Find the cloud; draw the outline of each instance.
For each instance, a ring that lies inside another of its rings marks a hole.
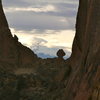
[[[6,0],[2,0],[3,5],[6,7],[26,7],[30,5],[29,3],[24,1],[25,0],[8,0],[10,1]]]
[[[22,8],[14,7],[4,8],[5,12],[7,13],[11,13],[19,11],[21,12],[24,11],[28,12],[26,11],[31,12],[55,12],[56,10],[56,8],[52,5],[45,5],[47,6],[37,7],[28,7],[26,8],[22,7],[24,8],[20,7]]]
[[[57,50],[61,48],[65,50],[67,54],[67,56],[70,56],[71,52],[72,43],[75,33],[75,27],[76,17],[78,5],[79,0],[3,0],[3,3],[6,16],[10,27],[11,27],[12,33],[17,35],[19,37],[19,41],[23,43],[25,45],[29,47],[33,50],[39,55],[39,54],[43,56],[52,56],[52,57],[56,56],[56,54]]]
[[[75,4],[73,5],[78,5],[79,0],[13,0],[7,1],[9,0],[3,0],[3,5],[6,7],[23,7],[36,6],[45,5],[49,4],[53,4],[56,5],[54,4],[58,5],[64,3],[62,4],[66,4],[66,7],[68,5]]]
[[[9,14],[6,14],[10,27],[12,27],[16,29],[23,30],[29,30],[36,29],[47,30],[45,29],[50,30],[59,30],[70,29],[74,29],[75,26],[74,25],[75,19],[73,18],[68,17],[68,18],[60,16],[56,16],[43,14],[38,14],[30,12],[31,13],[21,12],[15,12],[17,13],[13,13],[12,15],[8,13]]]
[[[38,57],[46,56],[45,58],[49,57],[48,56],[53,57],[57,57],[56,54],[59,49],[63,49],[64,50],[66,54],[65,58],[68,58],[71,54],[71,52],[67,50],[66,49],[65,47],[61,46],[52,47],[52,48],[46,46],[40,45],[37,51],[34,52],[40,56]],[[41,54],[42,54],[42,55],[41,56]]]
[[[5,11],[9,24],[9,26],[15,28],[15,29],[24,30],[40,29],[43,30],[59,30],[70,29],[74,29],[75,27],[75,19],[77,11],[78,4],[78,0],[10,0],[8,3],[8,0],[3,0],[4,7]]]
[[[25,45],[32,49],[35,53],[39,54],[42,53],[46,55],[49,55],[53,57],[56,56],[56,52],[60,49],[62,48],[63,49],[67,52],[66,53],[68,52],[69,56],[71,53],[72,43],[75,33],[75,31],[71,30],[62,30],[58,31],[54,30],[47,30],[43,31],[43,33],[39,31],[41,30],[33,30],[28,32],[29,31],[20,31],[19,31],[11,28],[12,33],[17,35],[19,39],[20,42]],[[27,32],[29,33],[27,35]]]
[[[77,4],[78,2],[78,0],[33,0],[27,1],[29,0],[22,0],[24,1],[31,4],[33,3],[37,4],[38,3],[54,3],[52,4],[57,3],[63,3],[61,2],[66,3],[72,4],[73,3]]]

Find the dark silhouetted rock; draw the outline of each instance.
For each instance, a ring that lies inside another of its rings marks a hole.
[[[14,66],[21,66],[19,65],[24,66],[28,66],[29,64],[29,66],[33,64],[37,59],[36,53],[35,55],[34,52],[27,47],[23,46],[19,41],[18,43],[18,38],[15,34],[14,37],[12,35],[9,29],[8,24],[3,11],[2,7],[1,0],[0,1],[0,61],[3,61],[8,62],[14,64]]]
[[[14,35],[14,38],[15,42],[18,42],[18,38],[17,35]]]
[[[66,55],[63,49],[59,49],[57,52],[58,59],[59,58],[64,58],[62,57]]]

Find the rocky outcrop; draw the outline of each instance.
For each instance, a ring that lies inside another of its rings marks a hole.
[[[79,8],[77,17],[76,30],[76,34],[73,45],[73,50],[72,55],[69,62],[72,67],[73,67],[73,71],[69,81],[65,90],[65,100],[100,100],[100,0],[80,0],[79,4]]]
[[[71,57],[67,60],[66,61],[63,59],[59,60],[59,58],[55,58],[51,59],[49,58],[44,60],[39,58],[28,48],[22,45],[18,40],[17,36],[12,36],[7,23],[2,7],[1,0],[0,1],[0,100],[100,100],[100,0],[80,0],[79,2],[79,6],[77,18],[76,29],[76,35],[73,44],[72,53]],[[63,57],[62,55],[61,58]]]
[[[57,57],[63,59],[63,55],[64,57],[66,55],[64,51],[62,50],[64,49],[59,49],[56,55],[59,56]]]
[[[32,52],[34,51],[32,51],[28,48],[24,46],[19,42],[16,40],[15,36],[13,37],[8,26],[8,24],[3,11],[2,7],[1,0],[0,1],[0,61],[10,63],[14,64],[12,65],[15,66],[20,66],[18,67],[23,66],[30,65],[35,62],[36,59],[37,61],[37,56]]]

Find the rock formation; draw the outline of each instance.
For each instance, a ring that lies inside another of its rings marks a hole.
[[[70,60],[69,62],[73,69],[72,75],[70,77],[69,81],[65,90],[65,100],[100,100],[100,0],[79,0],[79,8],[77,17],[76,30],[76,34],[73,45],[71,58],[68,60]]]
[[[63,59],[63,55],[64,57],[66,55],[64,51],[62,50],[64,49],[59,49],[57,52],[58,59],[59,58]]]
[[[0,100],[100,100],[100,0],[80,0],[79,2],[79,6],[77,18],[76,29],[76,35],[73,43],[72,54],[70,58],[68,60],[64,61],[58,62],[57,58],[47,59],[41,59],[36,56],[33,51],[32,51],[28,48],[24,46],[19,42],[18,41],[17,37],[13,37],[11,34],[10,30],[2,8],[1,0],[0,1]]]
[[[24,46],[20,43],[17,41],[16,40],[14,35],[14,38],[11,34],[10,30],[8,26],[8,24],[3,11],[2,7],[1,0],[0,1],[0,61],[6,61],[4,62],[12,63],[14,67],[15,66],[21,66],[19,65],[23,66],[27,64],[28,66],[28,64],[32,64],[34,60],[34,63],[36,58],[37,60],[37,56],[28,48]]]

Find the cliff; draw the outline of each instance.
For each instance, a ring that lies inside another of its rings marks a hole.
[[[73,45],[72,51],[72,55],[70,59],[70,63],[73,69],[72,75],[71,75],[67,86],[65,90],[65,96],[66,100],[100,100],[100,0],[80,0],[79,3],[79,8],[77,17],[76,30],[76,34]]]
[[[16,36],[12,36],[6,19],[2,8],[1,0],[0,1],[0,100],[100,100],[100,0],[80,0],[79,2],[79,6],[76,25],[76,33],[73,44],[72,53],[71,57],[67,60],[66,61],[61,59],[56,58],[50,59],[46,59],[44,60],[37,57],[35,53],[28,48],[24,46],[19,42]]]
[[[0,1],[0,61],[3,62],[12,63],[14,67],[15,66],[21,66],[19,65],[24,66],[30,64],[32,64],[34,60],[34,63],[36,58],[37,60],[37,56],[32,52],[34,51],[32,51],[28,48],[24,46],[20,43],[18,41],[15,36],[14,38],[11,33],[6,19],[2,8],[1,0]]]

